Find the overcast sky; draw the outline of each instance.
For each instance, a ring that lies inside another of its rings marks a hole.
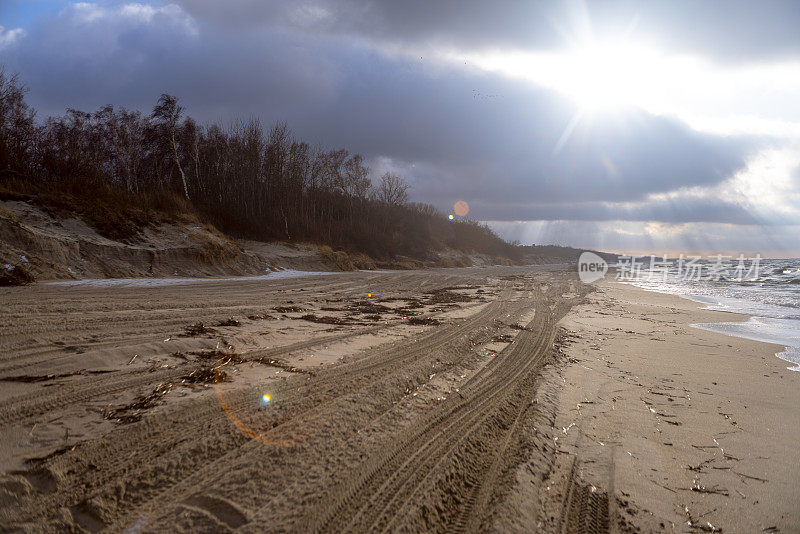
[[[0,0],[0,63],[19,73],[30,88],[29,99],[42,116],[63,113],[68,106],[91,110],[107,104],[150,110],[162,91],[178,95],[192,116],[207,123],[257,115],[266,124],[285,119],[299,138],[331,148],[343,147],[367,157],[375,178],[388,169],[403,175],[412,185],[412,200],[432,203],[447,213],[458,200],[470,205],[469,217],[488,222],[505,237],[528,243],[553,243],[639,253],[755,253],[800,257],[800,1],[687,1],[651,2],[612,0],[585,2],[333,0],[203,0],[123,2],[73,2],[53,0]]]

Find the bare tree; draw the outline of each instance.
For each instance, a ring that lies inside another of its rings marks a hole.
[[[27,89],[19,80],[17,75],[6,75],[4,68],[0,67],[0,170],[20,174],[31,155],[36,135],[36,129],[34,125],[35,111],[23,100]]]
[[[395,206],[405,204],[408,200],[408,193],[409,185],[399,175],[387,172],[382,175],[381,180],[374,194],[376,200]]]
[[[176,136],[177,127],[184,109],[178,103],[178,99],[171,95],[164,93],[160,97],[151,115],[151,117],[157,121],[163,129],[163,133],[169,145],[173,162],[180,174],[185,196],[189,200],[188,188],[185,175],[179,157]]]
[[[187,117],[184,121],[183,125],[180,131],[181,144],[187,153],[194,171],[194,178],[195,184],[200,184],[199,165],[198,132],[199,130],[197,123],[191,117]]]
[[[6,76],[0,67],[0,181],[4,187],[20,188],[23,192],[65,192],[76,201],[76,209],[108,236],[128,235],[146,209],[179,215],[189,208],[199,217],[234,235],[259,239],[289,238],[328,244],[337,248],[364,252],[378,259],[401,255],[424,258],[432,248],[443,246],[511,257],[517,249],[498,238],[489,228],[472,221],[450,221],[433,206],[408,203],[408,184],[394,173],[385,173],[373,189],[363,157],[344,150],[313,149],[295,137],[284,122],[265,132],[257,120],[239,120],[227,127],[199,125],[185,116],[177,98],[163,93],[149,116],[108,105],[91,114],[71,109],[62,117],[52,117],[39,126],[34,121],[34,110],[24,102],[25,87],[13,76]],[[186,203],[175,190],[189,197],[187,180],[192,182],[192,198]]]
[[[343,167],[344,172],[342,189],[345,194],[356,198],[363,199],[367,196],[371,183],[368,177],[369,173],[369,168],[365,166],[361,155],[355,154],[346,161]]]

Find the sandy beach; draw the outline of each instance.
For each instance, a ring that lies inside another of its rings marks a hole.
[[[0,533],[556,533],[800,533],[800,0],[722,1],[413,2],[330,0],[287,2],[243,0],[0,0]]]
[[[571,472],[578,487],[615,496],[608,505],[617,529],[651,531],[797,532],[800,528],[800,449],[800,423],[796,409],[800,400],[800,374],[787,370],[787,363],[774,355],[784,348],[692,328],[695,323],[746,320],[746,316],[702,310],[702,304],[617,283],[604,282],[585,304],[575,308],[561,323],[565,331],[563,350],[569,360],[565,367],[553,370],[548,379],[559,392],[555,417],[557,466],[546,483],[544,503],[557,513]]]
[[[582,532],[722,530],[726,532],[795,531],[800,524],[798,478],[798,375],[773,355],[781,348],[692,328],[692,323],[731,320],[733,315],[700,310],[697,303],[610,282],[585,287],[572,271],[538,267],[497,267],[380,273],[358,272],[275,280],[247,279],[166,285],[48,284],[1,290],[0,411],[0,525],[4,530],[112,532],[239,531],[504,531]]]

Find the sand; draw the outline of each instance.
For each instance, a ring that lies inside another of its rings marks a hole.
[[[648,292],[626,285],[605,281],[584,305],[577,307],[560,323],[566,330],[563,350],[569,362],[551,373],[549,380],[559,389],[554,425],[558,460],[548,480],[551,508],[557,511],[566,495],[568,473],[573,470],[574,486],[610,496],[610,515],[619,530],[676,531],[720,529],[725,532],[800,532],[800,416],[800,374],[786,369],[788,364],[774,356],[782,347],[723,335],[691,327],[695,323],[746,320],[745,316],[701,310],[701,304],[673,296]],[[553,527],[543,516],[544,529]]]
[[[772,355],[781,348],[691,328],[690,323],[732,319],[732,315],[698,310],[696,303],[605,282],[593,293],[571,272],[543,268],[494,267],[381,273],[355,272],[296,278],[233,280],[162,285],[44,284],[0,290],[0,529],[29,531],[196,532],[329,531],[563,531],[676,530],[723,528],[725,532],[792,531],[798,526],[797,455],[797,374]]]

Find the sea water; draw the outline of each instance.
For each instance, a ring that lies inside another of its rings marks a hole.
[[[786,349],[776,355],[792,364],[789,369],[800,372],[800,259],[761,259],[756,278],[740,280],[721,278],[717,280],[705,277],[698,280],[685,278],[685,269],[679,273],[679,263],[674,261],[655,276],[648,276],[648,270],[643,270],[638,279],[628,281],[633,285],[649,290],[678,295],[704,304],[706,309],[750,315],[750,319],[744,322],[703,323],[692,325],[699,328],[753,340],[783,345]],[[712,260],[704,262],[708,267]]]

